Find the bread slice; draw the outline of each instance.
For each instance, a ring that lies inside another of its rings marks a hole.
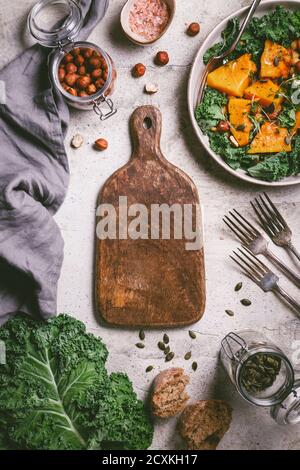
[[[229,428],[232,418],[232,411],[230,406],[225,401],[217,400],[202,400],[190,405],[186,407],[179,420],[178,425],[178,429],[180,434],[187,444],[188,449],[193,450],[215,450],[217,447],[220,441]]]
[[[163,418],[174,416],[179,413],[184,409],[185,405],[189,398],[189,396],[186,392],[185,388],[189,381],[189,377],[184,372],[183,368],[171,368],[161,372],[155,379],[153,385],[153,390],[151,398],[151,406],[154,415]]]

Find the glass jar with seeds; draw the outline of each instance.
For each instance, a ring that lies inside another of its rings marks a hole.
[[[295,380],[293,367],[288,358],[280,348],[262,334],[258,332],[250,330],[246,330],[235,333],[231,332],[222,340],[220,355],[220,359],[233,384],[242,397],[252,404],[259,406],[270,407],[272,417],[280,424],[292,424],[300,422],[300,380]]]

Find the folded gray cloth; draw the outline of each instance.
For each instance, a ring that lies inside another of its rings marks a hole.
[[[69,118],[68,109],[60,94],[52,90],[48,77],[47,62],[48,50],[36,45],[23,53],[0,72],[0,237],[0,325],[16,312],[20,311],[46,319],[56,314],[57,288],[63,257],[63,239],[53,217],[65,198],[69,177],[68,162],[64,144]],[[85,20],[78,40],[85,40],[92,30],[103,17],[108,6],[109,0],[83,0],[80,2]]]

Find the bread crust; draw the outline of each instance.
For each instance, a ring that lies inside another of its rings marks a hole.
[[[151,407],[154,415],[162,418],[166,418],[177,415],[179,413],[184,409],[189,397],[185,390],[186,385],[189,383],[189,378],[185,373],[183,368],[170,368],[159,373],[154,380],[152,389],[151,400]]]

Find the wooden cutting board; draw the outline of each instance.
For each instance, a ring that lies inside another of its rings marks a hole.
[[[196,221],[195,209],[199,202],[197,190],[191,179],[182,171],[167,161],[161,152],[160,143],[162,120],[160,111],[152,106],[142,106],[133,113],[130,124],[134,149],[130,161],[123,167],[114,173],[104,185],[98,200],[96,254],[96,297],[98,312],[108,324],[139,327],[170,327],[186,325],[198,321],[204,313],[205,303],[205,278],[202,236],[202,220],[198,220],[199,232],[201,239],[201,247],[196,250],[186,250],[187,239],[173,239],[175,217],[171,217],[171,239],[162,239],[162,225],[159,230],[159,239],[151,239],[150,222],[156,220],[150,216],[154,204],[180,205],[183,214],[183,205],[187,204],[194,209],[192,220],[195,229]],[[125,238],[127,233],[124,216],[126,212],[125,199],[128,207],[133,211],[126,220],[128,226],[140,213],[132,204],[143,204],[143,216],[147,210],[149,215],[148,226],[143,223],[129,233],[134,233],[143,227],[143,239],[120,239],[118,225],[122,221],[121,237]],[[103,231],[104,217],[109,213],[111,221],[115,211],[117,224],[116,239],[99,239],[99,233]],[[99,213],[99,205],[109,204],[103,208],[103,212]],[[124,197],[120,206],[119,196]]]

